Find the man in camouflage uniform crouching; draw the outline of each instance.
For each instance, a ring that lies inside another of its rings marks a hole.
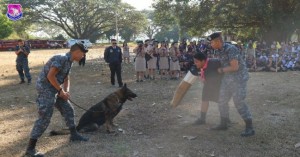
[[[238,49],[233,45],[226,43],[224,43],[221,36],[221,32],[215,32],[208,37],[208,40],[211,41],[211,45],[213,49],[220,50],[220,56],[221,68],[217,69],[219,73],[224,74],[224,76],[221,82],[219,100],[219,108],[221,119],[221,124],[211,129],[214,130],[227,130],[228,124],[229,112],[229,108],[228,103],[232,96],[234,104],[244,121],[245,121],[246,127],[245,131],[241,133],[242,138],[243,137],[253,136],[255,133],[252,123],[252,115],[245,101],[247,88],[246,88],[249,77],[245,62],[242,58],[242,56]]]
[[[37,103],[39,116],[34,125],[30,136],[30,140],[25,155],[30,156],[37,157],[41,157],[44,155],[36,151],[35,147],[38,139],[44,132],[48,126],[53,113],[53,108],[54,106],[60,111],[61,115],[65,118],[66,124],[69,128],[71,132],[70,141],[88,141],[88,138],[82,136],[76,131],[76,127],[74,119],[74,112],[73,108],[68,101],[70,97],[69,91],[70,83],[69,78],[69,74],[73,61],[80,61],[88,51],[86,47],[80,42],[72,45],[70,51],[64,55],[56,55],[51,58],[46,64],[43,68],[38,78],[36,83],[36,87],[38,94]]]

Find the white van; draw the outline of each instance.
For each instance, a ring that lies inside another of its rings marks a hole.
[[[67,47],[69,47],[69,48],[77,42],[80,41],[86,46],[89,48],[92,47],[92,43],[87,39],[71,39],[67,41]]]

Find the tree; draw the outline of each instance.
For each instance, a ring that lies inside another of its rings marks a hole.
[[[0,2],[0,7],[1,5],[0,11],[4,14],[6,14],[7,10],[7,4],[16,3],[21,4],[22,8],[23,16],[20,20],[16,21],[14,21],[12,26],[14,31],[22,38],[28,39],[28,35],[26,32],[31,26],[31,25],[39,20],[39,17],[32,8],[35,6],[36,6],[44,4],[44,0],[32,0],[28,1],[20,0],[3,0],[1,1]]]
[[[136,11],[132,6],[126,3],[120,3],[121,7],[119,7],[117,19],[118,20],[118,24],[120,36],[122,36],[127,42],[130,41],[133,36],[139,34],[143,31],[146,24],[147,24],[147,20],[145,15],[141,12],[140,11]]]
[[[244,1],[236,0],[203,0],[199,1],[195,0],[158,0],[154,5],[156,16],[156,21],[163,23],[163,22],[175,19],[181,31],[183,30],[187,32],[191,35],[201,36],[204,33],[211,29],[220,29],[226,34],[233,34],[245,38],[264,38],[268,40],[285,40],[295,30],[300,27],[299,15],[300,13],[300,0],[242,0]]]
[[[12,22],[8,20],[8,19],[5,15],[1,14],[0,15],[0,39],[2,39],[7,37],[13,32],[12,23]]]
[[[168,30],[161,29],[154,37],[156,40],[160,41],[164,41],[165,39],[166,38],[170,40],[177,41],[179,41],[179,30],[178,26],[175,26],[170,29]]]
[[[146,16],[147,20],[147,21],[144,26],[144,34],[150,39],[152,39],[156,33],[160,31],[161,27],[154,22],[154,12],[149,10],[143,10],[142,13]]]
[[[66,40],[64,36],[61,34],[57,35],[59,36],[54,37],[54,40]]]

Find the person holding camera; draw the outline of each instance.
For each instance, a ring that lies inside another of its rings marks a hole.
[[[157,67],[157,59],[159,51],[157,50],[159,50],[158,47],[158,41],[154,41],[153,44],[154,45],[150,47],[152,48],[147,52],[151,57],[151,59],[147,61],[149,74],[150,78],[150,80],[154,80],[155,78],[155,70]]]
[[[159,60],[159,64],[161,79],[165,79],[163,80],[169,79],[167,78],[168,68],[169,70],[168,56],[169,52],[166,46],[166,44],[163,40],[161,43],[161,47],[159,49],[159,54],[160,58]]]
[[[137,80],[135,81],[139,82],[143,82],[144,74],[146,70],[146,62],[145,57],[146,51],[145,53],[145,48],[142,41],[137,41],[138,45],[133,51],[134,54],[136,55],[134,61],[135,59],[135,68]]]
[[[177,42],[173,42],[171,45],[170,52],[169,57],[170,55],[170,72],[171,78],[169,79],[174,80],[178,80],[179,74],[180,69],[179,60],[180,53],[178,48],[178,44]]]
[[[31,75],[29,71],[30,71],[28,64],[28,56],[30,52],[30,48],[26,45],[25,45],[23,40],[19,39],[18,42],[18,46],[17,44],[15,54],[17,55],[16,64],[16,68],[18,72],[20,79],[21,79],[20,84],[21,84],[25,83],[24,72],[28,82],[28,85],[31,84]]]

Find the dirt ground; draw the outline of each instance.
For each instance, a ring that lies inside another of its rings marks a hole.
[[[244,124],[231,101],[230,106],[230,117],[234,124],[226,131],[217,132],[208,130],[209,127],[219,123],[219,114],[217,104],[211,103],[207,117],[207,124],[199,126],[192,123],[199,117],[202,85],[200,81],[194,84],[188,92],[181,105],[173,110],[168,103],[172,100],[173,93],[180,81],[159,80],[136,83],[133,64],[123,64],[123,79],[130,89],[138,94],[138,98],[126,102],[123,109],[115,119],[117,125],[118,134],[107,134],[103,127],[97,132],[84,135],[90,138],[90,142],[78,143],[69,143],[69,135],[49,137],[49,131],[66,127],[60,113],[55,109],[50,125],[38,142],[37,148],[47,156],[58,157],[160,157],[242,157],[300,157],[300,148],[294,146],[300,142],[300,72],[268,73],[250,73],[251,78],[248,83],[248,92],[247,101],[253,114],[256,135],[248,138],[241,138],[239,134],[244,128]],[[36,96],[35,85],[18,84],[19,80],[15,67],[15,54],[11,52],[0,52],[0,157],[23,156],[33,124],[37,116],[37,111],[35,102]],[[71,94],[73,101],[82,106],[88,108],[101,100],[107,95],[118,88],[110,86],[108,66],[102,61],[103,49],[97,49],[91,49],[87,56],[87,62],[85,67],[80,67],[75,62],[71,74]],[[44,63],[54,54],[68,52],[64,50],[35,50],[30,54],[29,63],[34,83]],[[74,106],[77,122],[84,111]]]

